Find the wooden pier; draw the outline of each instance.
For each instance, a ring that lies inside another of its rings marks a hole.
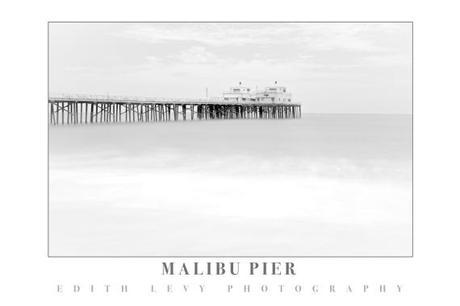
[[[151,122],[197,120],[228,119],[293,119],[301,117],[301,105],[289,103],[280,103],[230,102],[220,99],[166,99],[99,97],[52,97],[48,99],[49,125],[78,124],[112,123]]]

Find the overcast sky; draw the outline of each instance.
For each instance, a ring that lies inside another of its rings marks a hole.
[[[275,80],[292,92],[294,101],[303,104],[302,112],[325,113],[411,113],[411,24],[244,24],[50,24],[49,37],[50,93],[127,95],[157,97],[204,97],[208,87],[210,96],[221,96],[222,92],[240,81],[247,86],[260,89],[273,84]]]

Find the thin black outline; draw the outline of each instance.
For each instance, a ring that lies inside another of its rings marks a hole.
[[[50,258],[374,258],[414,258],[414,118],[414,25],[414,21],[47,21],[47,99],[46,103],[47,111],[47,197],[47,257]],[[49,135],[49,112],[48,108],[49,90],[49,30],[50,24],[58,24],[63,23],[70,24],[74,23],[83,24],[143,24],[147,23],[152,24],[194,24],[199,23],[204,24],[221,23],[225,24],[236,23],[276,24],[309,24],[330,24],[349,23],[354,24],[363,23],[387,23],[391,24],[398,23],[411,23],[411,91],[411,134],[411,176],[411,194],[412,205],[411,236],[411,255],[395,256],[380,256],[376,255],[368,256],[278,256],[265,256],[261,255],[255,256],[157,256],[137,256],[133,255],[123,256],[61,256],[56,256],[50,255],[50,239],[49,234],[50,230],[49,221]]]

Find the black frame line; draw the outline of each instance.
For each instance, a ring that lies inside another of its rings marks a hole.
[[[370,258],[374,259],[383,258],[414,258],[414,118],[414,21],[47,21],[47,100],[46,104],[47,110],[47,202],[47,257],[50,258],[153,258],[155,259],[168,258],[245,258],[249,259],[254,258]],[[239,23],[274,24],[357,24],[366,24],[364,23],[378,24],[411,23],[411,115],[411,196],[411,218],[411,255],[396,255],[344,256],[328,256],[330,255],[322,256],[316,255],[306,256],[266,255],[268,256],[260,255],[229,256],[224,255],[220,256],[186,256],[162,255],[142,256],[131,255],[123,256],[104,256],[100,255],[88,256],[56,256],[50,255],[49,196],[50,192],[49,181],[49,121],[48,102],[50,90],[49,81],[49,32],[50,24],[69,24],[73,23],[84,24],[139,24],[143,23],[156,24],[193,24],[200,23],[205,24],[220,23],[224,24]]]

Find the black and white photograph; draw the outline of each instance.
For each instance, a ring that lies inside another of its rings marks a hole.
[[[458,186],[460,146],[458,139],[460,48],[458,11],[452,1],[425,2],[409,0],[366,1],[362,0],[286,1],[204,0],[132,1],[34,1],[6,1],[0,12],[2,46],[0,59],[2,92],[1,138],[1,214],[0,305],[172,305],[293,305],[344,306],[456,305],[460,250],[458,239],[460,212]]]
[[[49,256],[412,256],[412,22],[380,23],[199,23],[86,23],[56,22],[49,26]]]

